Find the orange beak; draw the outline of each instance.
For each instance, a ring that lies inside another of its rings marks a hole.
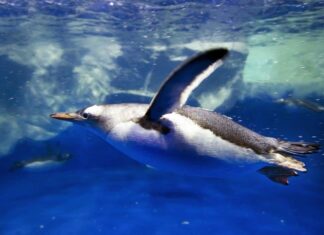
[[[54,113],[50,115],[50,117],[55,119],[67,121],[80,121],[85,119],[83,118],[78,114],[76,113],[66,113],[60,112],[58,113]]]

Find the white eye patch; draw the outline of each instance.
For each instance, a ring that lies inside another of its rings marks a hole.
[[[92,106],[91,106],[85,109],[84,112],[84,113],[88,113],[92,115],[97,116],[101,115],[103,111],[103,107],[102,106],[94,105]]]

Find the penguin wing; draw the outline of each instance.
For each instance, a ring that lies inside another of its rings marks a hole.
[[[175,109],[180,108],[185,104],[192,91],[199,86],[201,82],[207,78],[211,74],[219,67],[223,64],[223,61],[228,53],[228,50],[224,48],[216,48],[201,53],[187,60],[173,71],[172,71],[160,88],[158,92],[152,100],[148,109],[144,117],[147,120],[154,121],[158,121],[164,114],[173,112]]]

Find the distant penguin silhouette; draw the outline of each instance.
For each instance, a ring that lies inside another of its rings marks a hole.
[[[275,102],[278,103],[289,105],[293,105],[303,107],[309,110],[316,112],[323,112],[324,110],[324,106],[321,105],[317,103],[309,101],[309,100],[298,98],[288,97],[290,98],[281,98],[276,100]]]
[[[10,171],[15,171],[20,169],[37,170],[41,170],[51,168],[59,165],[71,159],[72,158],[71,154],[67,153],[61,153],[59,154],[53,154],[46,156],[35,157],[27,160],[18,161],[13,164],[10,168]]]
[[[298,142],[288,142],[260,135],[236,123],[223,115],[197,107],[184,106],[191,92],[205,79],[219,67],[221,66],[228,53],[228,49],[216,48],[201,53],[187,60],[169,75],[149,105],[132,103],[108,105],[94,105],[72,113],[55,113],[50,116],[56,119],[69,121],[87,128],[91,130],[117,149],[132,158],[151,167],[182,174],[212,177],[239,176],[245,172],[258,171],[277,183],[288,184],[288,177],[297,175],[297,171],[306,172],[305,164],[291,156],[298,154],[311,154],[320,148],[318,144]]]

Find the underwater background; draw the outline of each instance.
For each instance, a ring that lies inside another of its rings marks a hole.
[[[43,0],[0,0],[0,230],[0,235],[47,234],[187,234],[324,234],[324,155],[321,151],[302,160],[307,164],[308,172],[292,178],[289,187],[275,184],[259,173],[231,179],[189,177],[151,169],[128,158],[86,130],[50,119],[49,114],[58,111],[73,111],[93,104],[131,102],[148,103],[170,71],[185,59],[200,51],[215,47],[228,47],[232,52],[224,67],[209,77],[190,97],[189,104],[221,112],[256,132],[285,140],[315,142],[324,146],[324,1],[313,0],[203,0],[199,1],[171,0],[95,0],[91,1]]]

